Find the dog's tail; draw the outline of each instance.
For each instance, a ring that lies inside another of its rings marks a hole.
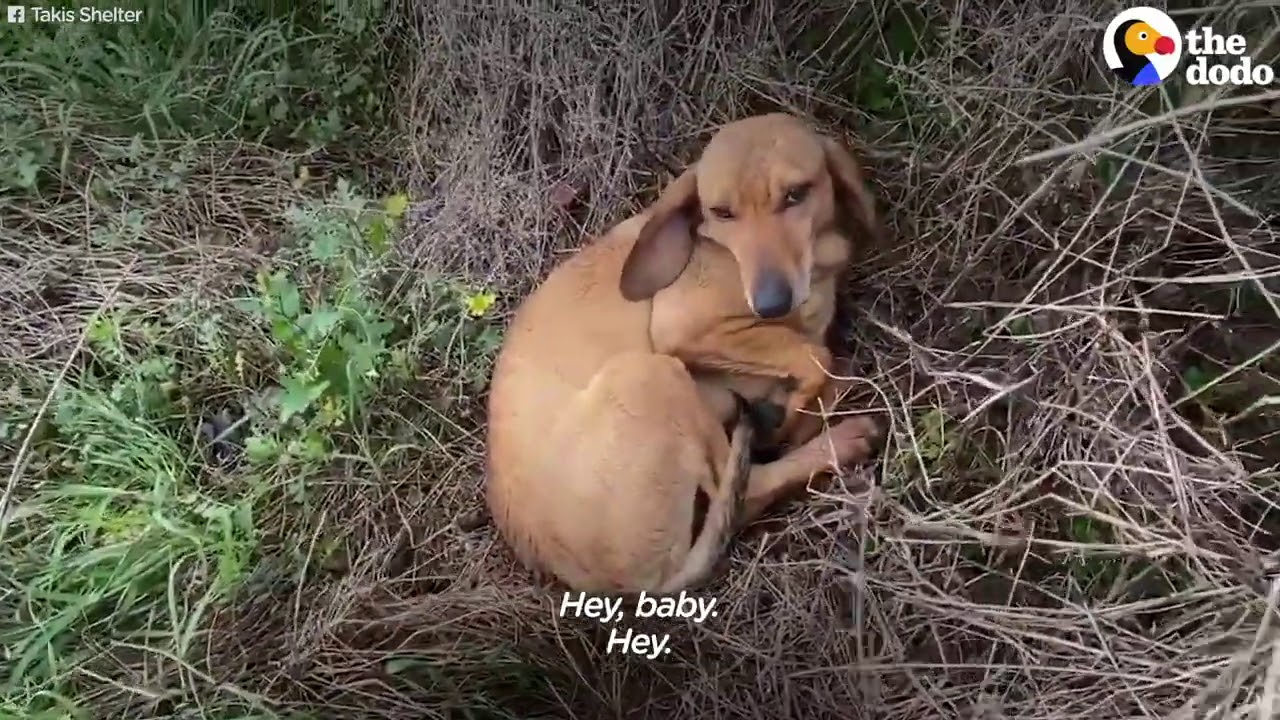
[[[729,455],[714,497],[710,498],[701,532],[690,549],[683,566],[663,584],[657,593],[664,594],[679,591],[701,582],[710,574],[741,522],[744,499],[748,485],[751,466],[751,449],[760,421],[744,398],[734,392],[734,397],[738,407],[736,423],[732,432]]]

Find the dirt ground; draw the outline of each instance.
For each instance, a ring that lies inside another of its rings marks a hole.
[[[0,590],[6,717],[427,718],[846,718],[873,719],[1266,718],[1280,715],[1280,491],[1280,262],[1278,252],[1280,89],[1190,86],[1179,75],[1155,89],[1121,85],[1102,62],[1098,38],[1120,4],[1087,0],[1008,2],[594,2],[590,0],[442,0],[404,5],[378,30],[406,49],[408,70],[391,78],[394,121],[362,150],[304,155],[246,141],[199,144],[178,192],[151,188],[95,206],[87,170],[65,170],[60,191],[0,208],[0,333],[8,337],[0,440],[15,458],[0,512],[12,590]],[[719,612],[704,622],[639,619],[627,627],[670,636],[669,653],[653,660],[606,652],[613,624],[557,616],[561,590],[536,585],[508,554],[483,512],[484,382],[509,312],[562,255],[645,203],[725,120],[779,108],[800,113],[849,144],[866,165],[892,233],[888,246],[864,248],[844,289],[841,335],[858,387],[843,407],[882,411],[890,431],[882,457],[746,533],[710,588]],[[1280,13],[1228,3],[1210,10],[1170,11],[1178,24],[1242,32],[1257,62],[1278,61]],[[144,423],[130,408],[158,362],[173,365],[184,398]],[[358,315],[341,343],[281,329],[279,317],[299,317]],[[356,239],[386,254],[335,265],[350,225],[323,214],[350,210]],[[368,208],[335,180],[369,170]],[[320,378],[333,352],[346,359],[341,379]]]

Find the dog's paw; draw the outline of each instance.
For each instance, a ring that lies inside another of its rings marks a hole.
[[[829,427],[824,434],[824,439],[833,453],[832,466],[844,466],[859,463],[871,458],[875,453],[883,436],[883,432],[879,424],[870,417],[861,415],[847,418],[835,425]]]

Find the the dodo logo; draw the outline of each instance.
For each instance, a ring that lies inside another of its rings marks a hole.
[[[1106,63],[1119,77],[1135,86],[1156,85],[1171,75],[1178,66],[1183,48],[1179,30],[1171,18],[1162,11],[1149,7],[1134,7],[1122,12],[1111,21],[1103,35],[1103,53]]]

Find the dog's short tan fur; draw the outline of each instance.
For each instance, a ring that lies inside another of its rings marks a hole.
[[[878,223],[855,161],[838,144],[819,136],[795,116],[776,114],[752,117],[723,127],[707,146],[698,162],[673,182],[646,211],[623,222],[556,268],[518,310],[495,368],[490,396],[488,503],[500,531],[523,563],[584,591],[673,591],[697,582],[710,571],[729,533],[780,497],[833,466],[865,459],[877,429],[869,420],[852,417],[825,430],[798,412],[832,397],[826,369],[832,359],[822,340],[833,315],[836,275],[850,257],[850,242],[836,228],[836,196],[873,233]],[[781,436],[793,440],[793,448],[778,460],[749,468],[742,513],[736,513],[734,474],[748,439],[748,423],[739,421],[731,442],[723,427],[737,412],[728,389],[755,396],[776,382],[788,390]],[[694,499],[700,488],[711,500],[701,535],[693,539]]]

